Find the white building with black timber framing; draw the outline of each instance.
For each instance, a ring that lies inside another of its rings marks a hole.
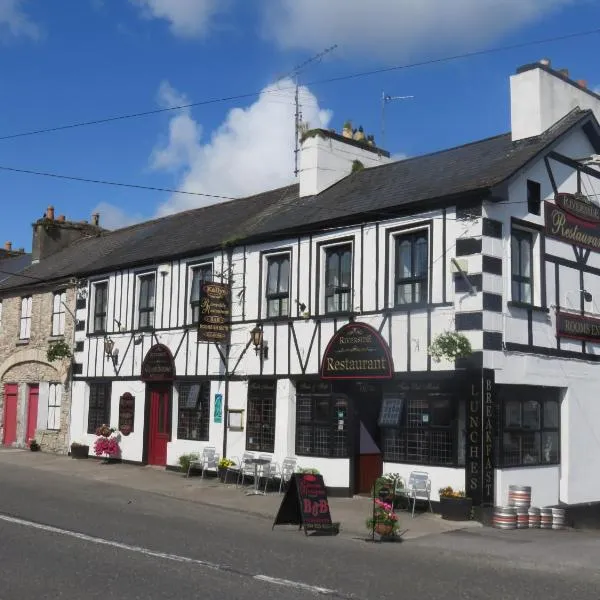
[[[124,461],[175,466],[180,456],[213,444],[223,455],[240,457],[245,450],[272,454],[277,461],[296,455],[301,466],[320,469],[330,493],[349,494],[368,491],[375,477],[386,471],[407,476],[414,469],[430,472],[434,501],[441,487],[464,489],[478,507],[505,503],[509,484],[532,485],[534,505],[600,503],[600,465],[589,458],[600,446],[600,405],[594,398],[600,371],[600,184],[595,155],[600,153],[600,97],[546,64],[523,66],[511,79],[512,132],[429,155],[392,163],[383,151],[325,130],[311,131],[302,144],[300,184],[132,226],[86,242],[84,266],[72,252],[64,267],[89,283],[78,303],[78,338],[70,439],[93,443],[96,427],[103,423],[125,428],[120,442]],[[201,280],[231,285],[231,323],[230,344],[198,342],[199,289]],[[461,331],[471,343],[472,355],[457,360],[436,362],[427,351],[433,339],[445,330]],[[120,424],[120,404],[133,411],[133,419]]]

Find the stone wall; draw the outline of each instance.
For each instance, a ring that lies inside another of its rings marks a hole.
[[[67,454],[69,443],[68,435],[71,403],[70,359],[48,362],[46,353],[50,343],[56,340],[63,339],[69,346],[73,346],[74,322],[72,316],[66,311],[64,336],[52,337],[52,314],[54,290],[41,292],[32,292],[32,307],[31,332],[29,340],[19,340],[21,309],[21,296],[7,297],[2,298],[2,322],[0,328],[0,443],[4,442],[4,385],[8,383],[18,384],[19,388],[17,412],[17,440],[14,445],[18,447],[26,447],[29,385],[51,383],[61,383],[63,387],[61,407],[60,430],[48,430],[44,419],[44,426],[36,429],[35,437],[43,450]],[[66,289],[66,304],[71,313],[75,314],[75,289]],[[47,406],[40,406],[48,401],[47,393],[43,394],[41,389],[48,389],[42,385],[40,391],[38,414],[47,414]]]

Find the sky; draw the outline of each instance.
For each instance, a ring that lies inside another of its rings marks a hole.
[[[509,131],[509,78],[519,66],[548,57],[557,68],[569,68],[572,78],[587,80],[590,87],[600,87],[600,66],[596,58],[600,37],[600,2],[593,0],[289,0],[0,0],[0,207],[0,244],[10,240],[15,248],[31,249],[31,225],[51,205],[69,220],[91,220],[92,213],[99,212],[101,224],[110,229],[214,202],[219,198],[114,186],[37,175],[33,172],[230,197],[248,195],[294,182],[294,73],[298,75],[303,120],[312,126],[340,129],[346,119],[360,125],[397,159],[427,153]],[[197,106],[30,135],[19,134],[190,104]],[[414,97],[386,104],[384,144],[382,140],[381,94]],[[530,42],[593,30],[598,32],[534,45]],[[311,58],[335,46],[324,56],[305,65]],[[470,52],[477,55],[450,59]]]

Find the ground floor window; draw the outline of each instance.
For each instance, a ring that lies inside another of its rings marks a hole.
[[[111,382],[95,382],[89,384],[89,396],[88,425],[87,432],[90,434],[95,434],[97,428],[104,424],[110,424],[110,418],[111,388]]]
[[[209,440],[210,404],[210,397],[211,381],[206,381],[180,383],[177,387],[178,393],[178,414],[177,435],[178,439],[186,440],[203,441]]]
[[[250,451],[274,452],[275,432],[276,398],[277,380],[250,380],[248,386],[248,401],[246,449]]]
[[[384,462],[402,462],[427,465],[455,465],[457,461],[457,440],[458,436],[457,401],[453,395],[445,394],[408,394],[384,396],[379,424],[382,430],[382,447]]]
[[[313,382],[296,382],[296,455],[335,458],[347,458],[349,454],[349,415],[347,398],[332,393],[331,386],[325,382],[317,381]]]
[[[500,462],[502,467],[531,466],[549,464],[560,464],[560,389],[529,386],[498,385],[497,396],[501,413],[502,427]]]

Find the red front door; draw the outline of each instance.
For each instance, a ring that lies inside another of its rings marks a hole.
[[[3,445],[10,445],[17,441],[17,410],[18,388],[18,384],[5,384],[4,389],[4,428]]]
[[[167,458],[167,444],[170,438],[170,388],[166,386],[152,386],[150,390],[150,406],[149,427],[148,450],[148,463],[152,465],[166,466]]]
[[[30,440],[34,439],[37,426],[38,409],[39,387],[37,384],[32,384],[28,386],[29,393],[28,394],[28,405],[27,428],[27,432],[26,441],[28,445]]]

